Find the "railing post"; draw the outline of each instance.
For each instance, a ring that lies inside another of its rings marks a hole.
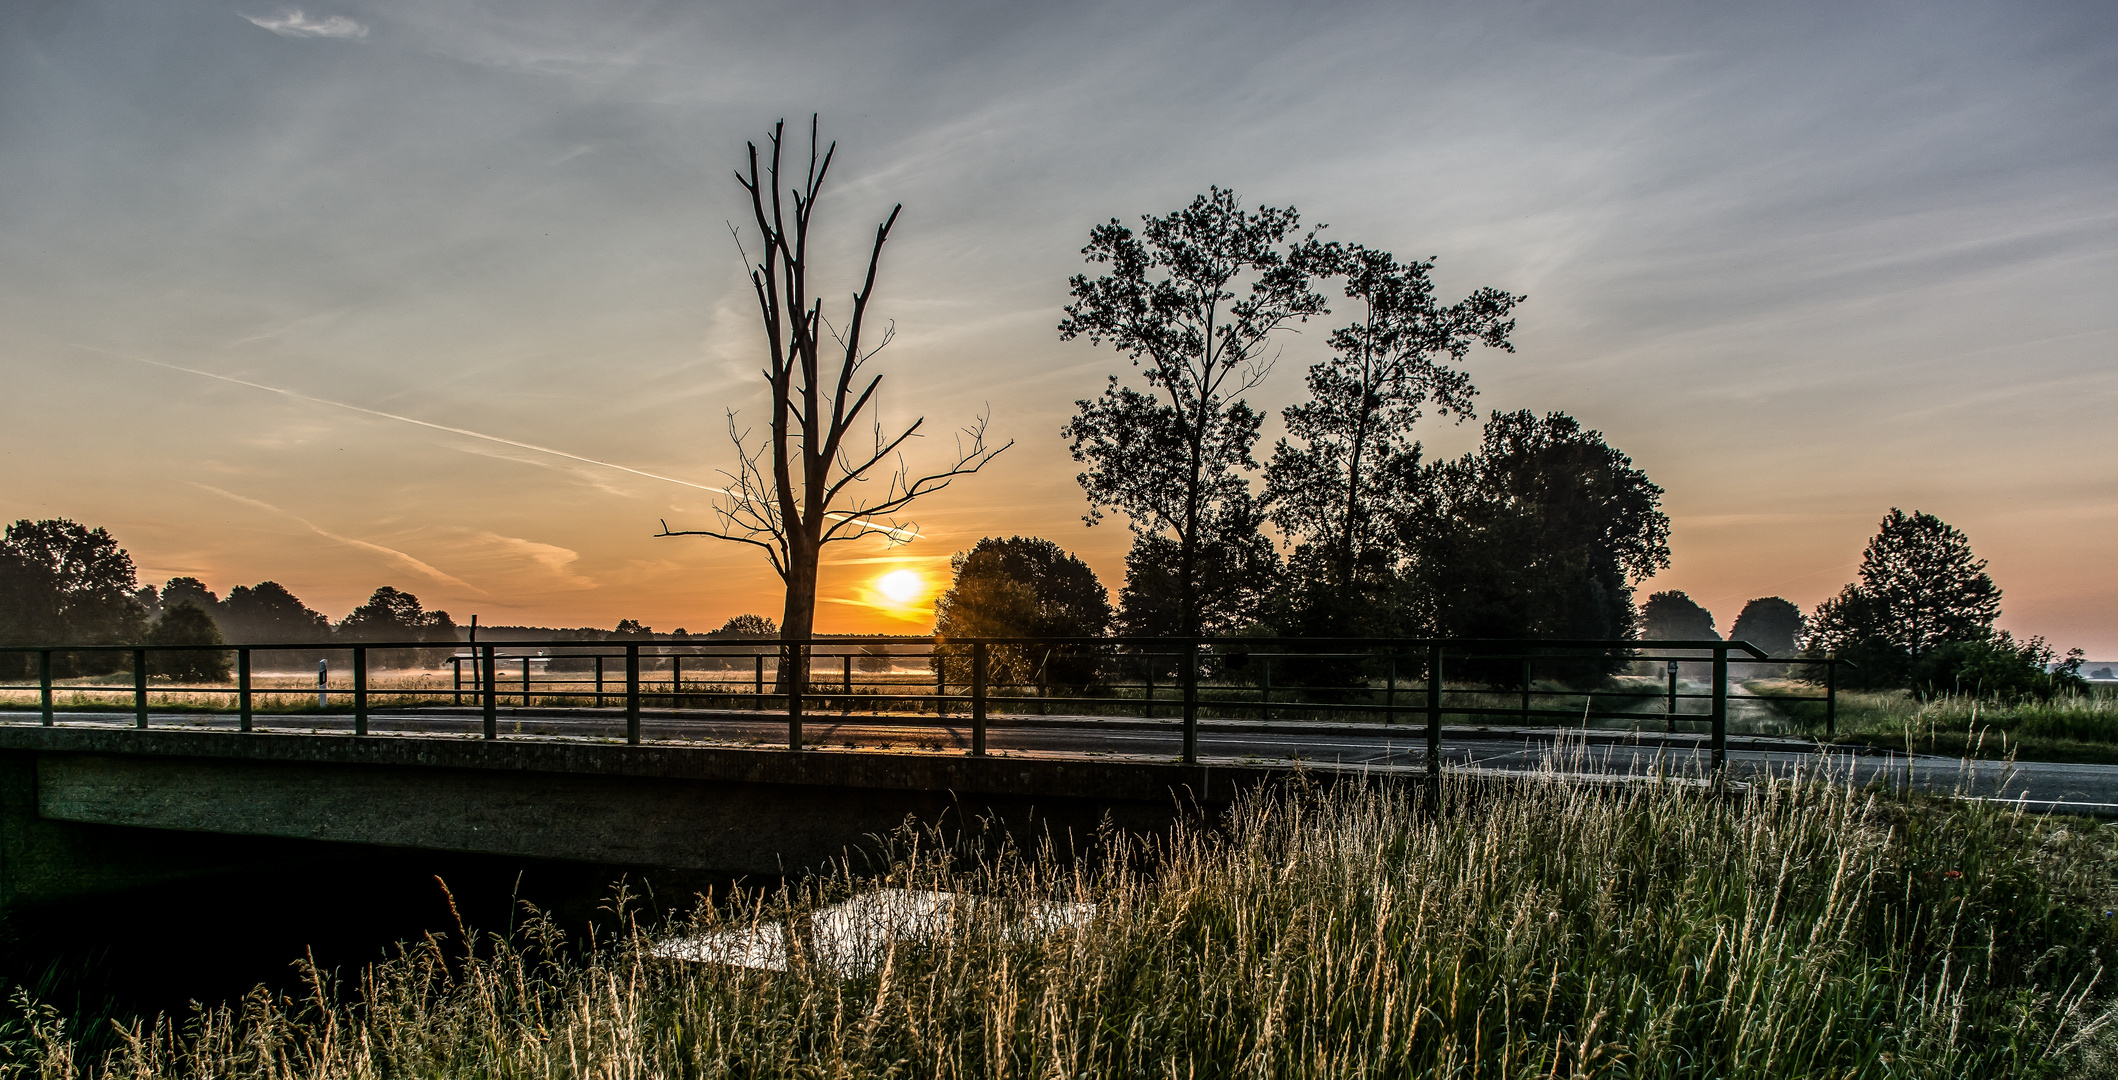
[[[671,708],[681,708],[681,655],[672,655]]]
[[[239,729],[243,732],[251,732],[253,728],[252,655],[248,647],[238,649],[238,687]]]
[[[462,703],[462,663],[463,657],[457,655],[450,657],[452,669],[452,684],[453,706],[460,707]]]
[[[762,710],[764,694],[764,665],[765,659],[762,652],[755,655],[755,678],[753,704],[753,710]]]
[[[803,699],[806,689],[807,669],[804,643],[789,641],[782,648],[788,660],[782,671],[787,683],[786,707],[787,711],[789,748],[794,751],[802,750],[803,730]]]
[[[522,659],[522,696],[521,705],[524,710],[528,709],[531,704],[531,658],[526,651]]]
[[[1426,738],[1427,770],[1430,776],[1438,777],[1440,772],[1442,684],[1442,646],[1438,643],[1430,643],[1428,647],[1426,690]]]
[[[1522,658],[1521,723],[1527,727],[1531,721],[1531,708],[1533,685],[1532,657],[1526,653]]]
[[[601,653],[594,655],[595,685],[595,691],[594,696],[595,706],[599,708],[604,706],[606,701],[604,657]]]
[[[480,645],[479,661],[482,705],[482,735],[485,740],[497,739],[497,689],[496,674],[497,662],[494,644]]]
[[[984,756],[986,752],[988,653],[986,642],[978,642],[973,645],[972,680],[972,756]]]
[[[1835,738],[1836,686],[1836,670],[1837,660],[1835,651],[1827,656],[1826,667],[1826,732],[1827,740]]]
[[[135,727],[143,729],[149,727],[147,692],[147,675],[146,650],[136,648],[133,652],[133,667],[135,690]]]
[[[1677,700],[1679,661],[1670,659],[1667,663],[1667,676],[1666,713],[1668,733],[1674,734],[1676,730]]]
[[[637,745],[640,741],[640,675],[641,657],[639,644],[635,642],[626,644],[626,736],[628,745]]]
[[[1386,673],[1386,686],[1384,724],[1385,728],[1394,726],[1397,712],[1396,700],[1397,682],[1397,657],[1394,650],[1387,656]]]
[[[941,651],[942,646],[936,646],[930,657],[935,669],[935,710],[937,718],[946,716],[948,711],[947,692],[947,654]]]
[[[1183,738],[1182,759],[1186,764],[1195,764],[1198,759],[1198,716],[1199,642],[1187,639],[1183,668],[1183,690],[1182,723]]]
[[[1263,667],[1260,702],[1261,720],[1270,721],[1270,695],[1272,687],[1271,677],[1272,669],[1270,656],[1262,657]]]
[[[1155,653],[1143,653],[1145,668],[1145,680],[1143,704],[1143,718],[1152,719],[1154,715],[1154,705],[1156,693],[1156,686],[1155,682],[1156,670]]]
[[[353,652],[354,702],[354,735],[363,736],[368,735],[368,682],[367,649],[363,646],[354,646]]]
[[[853,660],[852,655],[848,654],[841,657],[842,661],[842,692],[846,699],[845,703],[842,707],[842,711],[850,711],[853,688],[852,672]]]
[[[39,672],[41,715],[41,723],[45,726],[51,726],[55,723],[52,649],[39,650]]]
[[[1727,646],[1723,645],[1714,648],[1713,665],[1712,720],[1712,765],[1717,772],[1725,766],[1727,729],[1727,689],[1728,667]]]

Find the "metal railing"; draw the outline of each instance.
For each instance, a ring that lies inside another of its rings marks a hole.
[[[1180,731],[1183,761],[1199,758],[1200,721],[1327,722],[1394,735],[1406,719],[1423,722],[1427,766],[1438,769],[1444,717],[1477,723],[1564,726],[1619,721],[1676,733],[1680,724],[1705,724],[1714,766],[1725,764],[1730,711],[1730,685],[1731,667],[1822,670],[1820,694],[1776,694],[1771,700],[1823,702],[1827,736],[1835,731],[1837,659],[1772,657],[1743,641],[1677,641],[1304,638],[935,638],[818,637],[805,641],[531,641],[0,647],[0,655],[35,655],[35,685],[0,685],[0,691],[37,691],[42,724],[56,723],[56,690],[125,694],[125,687],[104,683],[63,683],[54,676],[55,660],[128,653],[134,727],[148,728],[152,695],[230,695],[240,731],[255,731],[258,700],[316,695],[319,713],[338,697],[357,737],[370,734],[370,714],[380,698],[477,706],[483,739],[497,739],[502,701],[557,711],[621,706],[627,744],[640,744],[643,704],[682,710],[784,714],[789,750],[803,749],[805,718],[832,713],[968,721],[971,755],[986,755],[988,728],[995,716],[1050,716],[1055,708],[1079,715],[1169,722]],[[203,652],[235,657],[232,685],[154,685],[151,658]],[[373,657],[409,654],[450,675],[450,686],[385,687],[372,684]],[[317,687],[261,685],[252,660],[260,653],[321,657]],[[334,688],[326,677],[330,656],[350,659],[350,687]],[[1704,692],[1681,687],[1683,664],[1707,676]]]

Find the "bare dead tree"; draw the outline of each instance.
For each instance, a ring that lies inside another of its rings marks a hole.
[[[883,376],[866,368],[894,334],[887,326],[869,346],[863,336],[883,248],[902,208],[900,203],[876,229],[865,275],[843,327],[832,326],[810,286],[810,228],[836,145],[819,149],[817,119],[812,117],[810,161],[798,187],[781,185],[784,120],[772,129],[768,162],[761,175],[759,147],[748,143],[748,170],[736,176],[748,194],[763,247],[755,260],[744,250],[765,331],[772,418],[768,436],[758,441],[728,413],[728,432],[739,453],[726,495],[714,508],[720,525],[713,529],[671,530],[664,521],[662,536],[706,536],[759,547],[787,586],[781,634],[788,642],[801,642],[813,635],[820,553],[826,544],[877,535],[898,544],[918,536],[916,523],[898,517],[917,500],[946,488],[957,477],[973,474],[1011,445],[988,446],[985,415],[960,432],[949,464],[925,473],[911,468],[902,452],[921,432],[924,416],[890,435],[869,412]],[[802,649],[791,648],[779,674],[780,690],[807,682]]]

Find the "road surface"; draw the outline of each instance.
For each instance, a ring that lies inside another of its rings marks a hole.
[[[1728,763],[1735,778],[1799,773],[1941,794],[2026,801],[2029,808],[2118,817],[2118,766],[2029,762],[2009,763],[1838,749],[1827,753],[1791,737],[1729,737]],[[1711,761],[1703,736],[1589,730],[1448,727],[1444,729],[1441,752],[1444,768],[1519,771],[1545,768],[1599,775],[1642,773],[1704,774]],[[1207,764],[1300,762],[1420,772],[1426,766],[1424,727],[1201,719],[1199,757]],[[988,752],[1001,755],[1106,757],[1169,761],[1182,751],[1178,721],[1067,716],[1009,717],[988,723]],[[965,753],[971,744],[968,720],[956,717],[877,717],[810,714],[804,717],[805,746],[837,751]],[[655,743],[776,747],[787,744],[784,714],[700,710],[642,714],[642,738]],[[622,740],[624,719],[619,710],[531,710],[503,711],[499,727],[501,738]],[[372,711],[371,736],[477,738],[482,720],[474,708]],[[256,715],[256,730],[344,737],[353,731],[350,715]],[[233,714],[150,713],[154,728],[229,730],[238,726]],[[62,712],[60,726],[130,727],[132,712]],[[36,713],[0,712],[0,725],[35,726]]]

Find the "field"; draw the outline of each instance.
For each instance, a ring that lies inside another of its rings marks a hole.
[[[1839,696],[1835,742],[1953,756],[2118,764],[2118,692],[2101,687],[2082,694],[2048,701],[2003,701],[1953,693],[1922,697],[1906,691],[1842,691]],[[1778,702],[1806,734],[1824,737],[1823,710],[1815,703]],[[1750,691],[1772,699],[1793,691],[1813,692],[1806,684],[1753,682]]]
[[[131,1027],[100,1053],[72,1045],[57,1015],[32,1009],[6,1031],[7,1077],[127,1077],[1166,1077],[1170,1076],[2043,1077],[2107,1075],[2117,1061],[2111,980],[2101,962],[2118,943],[2118,855],[2110,828],[1855,789],[1809,779],[1740,795],[1667,780],[1587,787],[1549,772],[1511,781],[1452,779],[1441,790],[1290,787],[1243,801],[1226,819],[1157,838],[1103,835],[1097,859],[1066,865],[1037,853],[901,833],[884,873],[816,876],[773,893],[713,896],[686,924],[620,927],[587,944],[534,917],[508,939],[451,934],[405,945],[396,958],[360,972],[316,973],[309,993],[249,998]],[[828,962],[805,931],[816,909],[884,887],[983,897],[852,968]],[[786,946],[784,971],[654,958],[664,940],[733,930],[757,931]],[[1023,914],[1051,901],[1094,907],[1079,925],[1030,925]]]

